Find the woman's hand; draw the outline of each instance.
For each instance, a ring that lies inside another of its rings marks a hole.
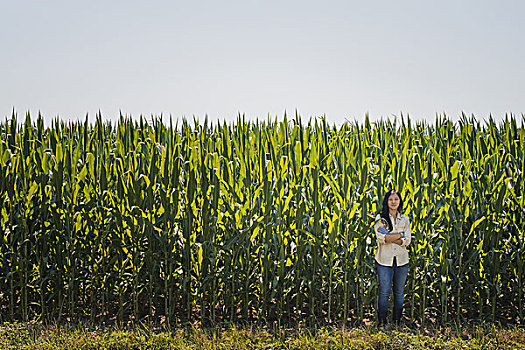
[[[400,236],[399,238],[391,242],[397,244],[401,246],[404,242],[405,234],[404,232],[400,232],[399,234]]]

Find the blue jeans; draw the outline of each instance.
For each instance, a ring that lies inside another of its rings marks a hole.
[[[385,266],[378,264],[379,288],[378,312],[387,312],[388,310],[389,299],[392,285],[393,283],[394,308],[400,309],[403,307],[404,291],[404,287],[408,272],[408,264],[401,266],[397,266],[395,256],[394,259],[393,266]]]

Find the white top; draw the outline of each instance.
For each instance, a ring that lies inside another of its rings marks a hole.
[[[400,245],[393,243],[385,243],[385,234],[380,233],[378,230],[380,226],[378,222],[381,218],[379,214],[376,217],[376,222],[374,226],[377,244],[377,250],[375,256],[376,261],[381,265],[388,266],[392,266],[394,257],[395,255],[397,266],[403,266],[409,262],[408,252],[405,247],[411,243],[411,237],[410,222],[407,216],[397,213],[396,221],[390,214],[390,219],[394,228],[389,233],[405,233],[405,238],[402,238],[403,243]]]

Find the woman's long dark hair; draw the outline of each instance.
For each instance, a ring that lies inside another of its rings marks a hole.
[[[399,206],[397,210],[400,214],[402,212],[403,208],[403,200],[399,191],[392,189],[387,192],[383,200],[382,210],[381,211],[380,216],[386,220],[388,224],[388,226],[387,230],[390,231],[394,228],[393,227],[389,214],[388,201],[389,197],[393,194],[397,194],[400,200],[400,202]]]

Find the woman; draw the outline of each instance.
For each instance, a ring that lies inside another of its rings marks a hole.
[[[379,288],[378,317],[380,326],[386,325],[387,319],[389,298],[392,285],[394,298],[393,318],[394,324],[399,324],[402,316],[404,292],[404,287],[408,271],[408,265],[409,259],[406,246],[410,244],[411,240],[410,222],[407,216],[401,214],[403,207],[403,201],[399,192],[395,190],[390,190],[385,194],[381,213],[377,215],[374,227],[377,240],[377,249],[375,257],[378,264]]]

